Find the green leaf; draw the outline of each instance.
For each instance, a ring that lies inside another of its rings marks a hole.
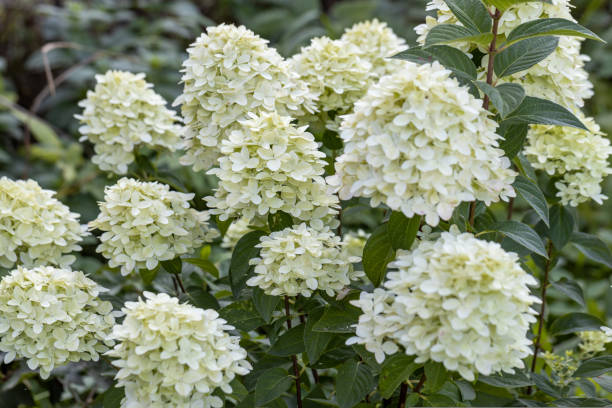
[[[265,324],[265,322],[261,317],[250,300],[244,300],[242,301],[236,301],[223,308],[219,311],[220,317],[227,321],[231,325],[236,327],[238,330],[249,331]]]
[[[204,272],[206,272],[217,278],[219,277],[219,271],[214,264],[210,261],[205,259],[197,258],[185,258],[184,261],[188,263],[196,266],[200,268]]]
[[[279,231],[292,227],[295,224],[291,215],[282,211],[278,211],[274,214],[270,213],[268,215],[268,223],[269,227],[272,232]]]
[[[611,400],[600,398],[593,398],[571,397],[566,397],[555,400],[551,402],[551,406],[560,407],[610,407],[612,404]]]
[[[596,330],[600,330],[600,327],[605,325],[602,321],[594,316],[584,313],[569,313],[560,317],[553,322],[550,328],[550,335],[560,335],[583,331]]]
[[[395,258],[395,251],[389,236],[387,224],[383,224],[375,229],[364,246],[362,264],[366,275],[377,288],[383,281],[387,271],[387,265]]]
[[[520,175],[515,180],[513,186],[520,196],[526,201],[527,201],[534,210],[546,225],[549,226],[549,212],[546,199],[543,193],[537,185],[525,177]]]
[[[314,330],[314,326],[323,315],[325,309],[322,307],[318,307],[310,312],[307,319],[304,332],[304,342],[305,348],[310,364],[316,363],[333,337],[332,333],[316,331]]]
[[[573,374],[574,377],[580,377],[587,378],[596,377],[606,373],[612,370],[612,355],[604,355],[598,357],[592,358],[583,362]]]
[[[543,60],[557,48],[559,38],[552,36],[543,37],[529,38],[518,42],[504,49],[495,56],[494,63],[494,72],[499,79],[530,68]]]
[[[344,146],[343,140],[339,137],[337,133],[330,130],[326,129],[323,135],[322,140],[324,146],[331,150],[338,150],[343,148]]]
[[[474,389],[470,383],[464,380],[453,380],[454,384],[456,385],[460,392],[462,401],[470,401],[475,399],[476,397],[476,393]]]
[[[123,399],[125,395],[125,391],[124,387],[116,387],[115,385],[104,392],[103,400],[103,408],[119,408]]]
[[[351,358],[338,368],[338,372],[336,378],[336,399],[340,408],[352,408],[374,389],[376,385],[376,381],[366,365],[358,362]]]
[[[8,105],[9,108],[14,116],[26,126],[27,126],[34,137],[40,144],[46,147],[62,148],[62,143],[58,136],[51,126],[38,117],[24,110],[15,107],[15,105]]]
[[[502,122],[497,131],[504,139],[500,143],[500,148],[504,151],[506,156],[510,159],[513,159],[521,151],[529,129],[529,125],[525,124],[519,124],[513,125]]]
[[[492,37],[492,33],[481,33],[475,30],[470,29],[466,27],[455,24],[440,24],[432,28],[427,35],[425,42],[425,47],[440,44],[449,44],[457,42],[471,42],[479,44],[490,44]]]
[[[216,224],[221,233],[223,237],[226,233],[229,227],[232,223],[234,220],[233,218],[229,218],[225,221],[221,221],[217,215],[215,218]]]
[[[553,287],[566,295],[572,300],[584,307],[586,306],[582,289],[578,284],[578,283],[572,280],[568,280],[567,278],[563,278],[555,282],[552,282],[552,287]]]
[[[257,381],[255,388],[255,406],[262,406],[271,402],[278,398],[290,388],[293,382],[293,378],[289,376],[285,370],[277,367],[278,368],[272,368],[262,373]]]
[[[515,221],[506,221],[495,224],[494,229],[502,232],[505,236],[518,244],[543,257],[548,258],[545,246],[542,240],[536,232],[532,228],[525,224]]]
[[[159,267],[157,267],[151,270],[144,268],[139,269],[139,273],[144,284],[146,285],[150,285],[154,281],[157,276],[159,269]]]
[[[395,58],[406,60],[420,64],[430,63],[437,61],[452,72],[457,77],[469,80],[475,80],[477,77],[477,70],[472,60],[463,52],[453,47],[444,45],[429,46],[426,50],[422,47],[414,47],[393,56]]]
[[[434,393],[441,389],[448,377],[448,373],[443,364],[438,362],[430,361],[424,365],[426,379],[424,391],[428,393]]]
[[[494,87],[483,81],[473,81],[476,85],[484,94],[488,96],[492,104],[496,107],[502,118],[503,118],[517,108],[523,100],[525,96],[525,92],[521,85],[508,83],[499,85]]]
[[[612,253],[606,244],[598,238],[596,236],[580,232],[574,232],[570,237],[570,242],[574,244],[587,258],[607,266],[607,267],[612,268]]]
[[[351,305],[345,305],[344,307],[334,306],[327,306],[321,318],[314,324],[313,329],[314,331],[334,333],[353,333],[354,331],[352,325],[357,323],[358,319],[361,314],[361,310]]]
[[[487,33],[491,31],[492,25],[492,19],[483,3],[479,0],[444,0],[457,19],[467,28],[482,33]]]
[[[162,266],[168,273],[177,275],[181,273],[182,271],[182,261],[180,257],[178,257],[171,260],[165,261],[160,262]]]
[[[269,354],[275,356],[286,357],[299,354],[305,351],[304,342],[304,325],[301,324],[290,329],[279,337],[269,350]]]
[[[529,21],[520,25],[511,31],[507,38],[507,44],[511,44],[523,39],[536,37],[556,35],[573,36],[605,42],[601,38],[591,31],[584,27],[576,23],[566,19],[560,18],[546,18]]]
[[[415,239],[421,223],[421,216],[418,215],[408,218],[401,212],[393,211],[389,219],[387,230],[391,244],[394,249],[410,249]]]
[[[478,381],[495,387],[506,388],[516,388],[529,386],[534,384],[534,381],[521,371],[517,371],[513,374],[503,373],[497,375],[485,376],[479,376]]]
[[[564,207],[558,204],[552,206],[550,209],[550,220],[549,235],[552,242],[557,250],[561,250],[569,241],[574,228],[574,219],[571,213]]]
[[[408,379],[411,374],[422,365],[414,364],[414,356],[408,356],[403,353],[396,353],[386,358],[382,367],[379,379],[379,390],[382,397],[386,399],[390,398],[401,383]]]
[[[504,11],[511,7],[515,5],[532,2],[551,3],[551,0],[484,0],[486,4],[492,5],[501,11]]]
[[[506,116],[502,123],[515,124],[540,124],[562,126],[569,126],[587,130],[587,129],[577,117],[564,107],[548,100],[529,96],[526,96],[518,108]]]
[[[217,310],[220,306],[217,299],[213,295],[206,291],[203,287],[199,286],[188,286],[186,289],[189,302],[195,306],[204,309],[213,309]]]
[[[237,297],[245,286],[251,266],[249,265],[249,261],[253,258],[258,256],[260,250],[254,246],[258,245],[262,236],[266,235],[266,233],[257,229],[246,234],[237,242],[232,253],[232,257],[230,263],[229,274],[230,282],[234,296]]]
[[[266,322],[266,323],[270,323],[272,319],[273,313],[280,301],[280,297],[276,296],[267,295],[263,290],[256,286],[253,290],[253,295],[252,297],[254,305],[256,309],[261,316]]]

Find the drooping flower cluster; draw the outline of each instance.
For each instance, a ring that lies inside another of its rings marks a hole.
[[[588,74],[584,67],[590,57],[580,54],[581,38],[561,36],[559,40],[559,47],[548,57],[528,70],[517,73],[503,79],[521,84],[529,95],[541,97],[552,100],[571,109],[583,106],[585,100],[592,96],[592,85],[588,79]],[[572,16],[569,0],[554,0],[550,2],[521,2],[509,7],[502,15],[499,23],[498,34],[504,38],[515,28],[524,23],[541,18],[562,18],[575,21]],[[447,4],[442,0],[431,0],[426,8],[437,13],[436,17],[427,17],[426,23],[416,27],[416,31],[419,36],[418,40],[422,45],[431,28],[440,24],[461,24],[452,13]],[[453,45],[465,51],[479,46],[484,53],[485,49],[483,44],[458,43]],[[485,68],[488,60],[485,56],[482,62]],[[482,75],[486,75],[483,70]]]
[[[17,263],[21,263],[26,266],[39,265],[58,265],[63,267],[72,264],[76,258],[68,253],[82,249],[78,244],[86,234],[86,227],[78,223],[79,215],[70,211],[68,207],[56,199],[54,191],[42,189],[35,180],[22,180],[14,181],[2,176],[0,180],[0,267],[11,268]]]
[[[175,104],[180,104],[187,128],[185,135],[185,146],[186,152],[181,162],[186,165],[193,165],[195,170],[205,170],[214,165],[219,155],[219,146],[231,131],[240,128],[239,122],[246,119],[247,113],[278,112],[282,115],[296,116],[314,112],[313,95],[304,82],[298,79],[297,74],[290,69],[288,63],[280,56],[276,50],[268,46],[268,41],[261,38],[243,26],[221,24],[207,29],[187,51],[190,57],[183,63],[183,74],[184,92],[176,99]]]
[[[152,148],[161,147],[173,151],[180,145],[180,135],[183,131],[176,113],[166,107],[166,101],[152,89],[153,85],[145,81],[145,73],[136,74],[122,71],[109,71],[102,75],[96,75],[97,84],[94,90],[88,91],[87,98],[79,102],[79,106],[84,108],[81,115],[76,115],[83,125],[78,129],[82,135],[81,140],[88,140],[94,144],[95,154],[91,160],[103,170],[125,175],[129,165],[135,158],[134,151],[142,145]]]
[[[531,295],[528,286],[538,283],[533,277],[522,270],[516,254],[505,252],[498,243],[480,240],[468,233],[461,233],[456,229],[443,233],[437,241],[422,241],[412,252],[402,251],[390,267],[399,269],[389,273],[384,290],[378,290],[373,294],[364,294],[354,304],[364,310],[357,326],[357,335],[349,342],[364,344],[381,362],[386,354],[392,354],[400,348],[408,355],[415,355],[418,363],[431,360],[443,363],[447,369],[457,371],[468,381],[472,381],[476,372],[486,375],[501,371],[510,372],[523,366],[522,359],[531,354],[531,340],[526,336],[530,323],[535,322],[535,311],[529,307],[539,300]]]
[[[341,239],[326,227],[320,230],[311,228],[303,223],[298,226],[274,232],[267,236],[262,237],[256,247],[261,249],[259,258],[250,259],[250,264],[255,266],[254,270],[255,275],[247,281],[247,285],[260,287],[267,294],[275,296],[294,296],[301,295],[310,297],[314,291],[321,290],[332,296],[346,286],[353,280],[364,274],[354,270],[351,264],[360,260],[359,256],[351,256],[343,251]]]
[[[349,111],[357,100],[362,97],[370,85],[375,82],[382,76],[389,73],[402,62],[398,60],[392,60],[388,58],[397,53],[407,49],[404,40],[396,36],[386,24],[374,20],[357,24],[346,31],[340,39],[334,40],[327,37],[321,37],[312,39],[310,44],[290,59],[291,66],[318,96],[318,107],[321,112],[329,113],[336,117]],[[332,126],[333,122],[330,117],[328,126]]]
[[[609,158],[612,152],[609,139],[601,131],[594,119],[582,117],[582,121],[589,130],[567,127],[534,125],[528,134],[524,152],[534,168],[544,170],[548,175],[561,177],[555,184],[557,194],[563,205],[576,206],[591,199],[600,204],[607,198],[602,192],[601,184],[605,177],[612,174],[612,168],[609,163]]]
[[[100,354],[106,351],[114,344],[110,338],[111,329],[115,323],[111,303],[98,299],[98,295],[106,290],[80,272],[46,266],[40,266],[32,269],[18,267],[0,281],[0,351],[7,353],[3,362],[8,363],[17,358],[25,358],[30,369],[40,368],[40,374],[43,379],[48,378],[53,368],[70,362],[98,360]]]
[[[463,201],[481,200],[488,204],[515,195],[512,185],[515,174],[502,150],[497,148],[499,137],[495,132],[497,124],[487,116],[481,101],[470,95],[467,89],[450,76],[451,72],[438,63],[419,65],[407,62],[400,71],[384,77],[376,84],[371,86],[365,96],[355,104],[354,113],[345,116],[340,129],[345,145],[344,153],[336,160],[336,175],[328,179],[329,183],[341,186],[339,193],[341,199],[348,199],[355,196],[370,197],[372,207],[384,203],[394,210],[400,210],[408,217],[418,214],[423,215],[429,225],[436,226],[440,219],[449,220],[454,209]]]
[[[219,179],[219,184],[214,196],[205,198],[212,214],[219,214],[221,221],[237,215],[249,220],[279,211],[283,211],[301,220],[309,221],[314,225],[321,226],[323,222],[330,222],[333,228],[332,218],[338,205],[337,197],[331,194],[323,176],[326,163],[323,159],[326,155],[319,151],[313,136],[302,127],[297,128],[291,124],[291,118],[274,113],[263,113],[258,116],[251,113],[248,119],[240,122],[240,128],[232,131],[220,146],[219,168],[213,168],[207,173],[216,175]]]
[[[98,252],[108,259],[110,267],[121,267],[122,276],[140,268],[154,269],[160,261],[170,260],[178,256],[188,253],[204,243],[210,241],[217,236],[218,232],[208,228],[209,213],[190,208],[188,201],[194,197],[193,193],[185,194],[173,191],[166,185],[156,182],[143,182],[123,177],[116,184],[105,189],[105,201],[98,204],[101,211],[97,218],[89,223],[91,229],[99,229],[104,233],[100,236],[101,244],[96,248]]]
[[[226,331],[233,330],[213,309],[203,310],[187,304],[180,304],[178,299],[167,295],[144,292],[145,300],[140,299],[136,302],[127,302],[122,310],[126,314],[123,323],[114,327],[113,338],[119,343],[107,354],[118,359],[112,362],[119,370],[116,377],[119,386],[125,387],[125,397],[122,402],[122,408],[164,408],[168,407],[193,408],[223,407],[223,402],[219,397],[211,394],[218,388],[227,393],[233,392],[230,383],[237,375],[246,375],[252,367],[246,359],[247,353],[239,344],[239,337],[230,336]]]

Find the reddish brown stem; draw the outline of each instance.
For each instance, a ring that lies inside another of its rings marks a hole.
[[[292,355],[292,361],[296,387],[296,391],[297,407],[302,408],[301,390],[300,379],[300,369],[298,364],[296,355]],[[288,330],[292,328],[289,297],[285,295],[284,299],[285,311],[287,320],[287,324]]]

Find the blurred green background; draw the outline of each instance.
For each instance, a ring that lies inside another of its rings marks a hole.
[[[77,103],[94,84],[94,75],[110,69],[120,69],[146,73],[148,80],[170,103],[181,91],[179,70],[187,47],[207,26],[225,22],[243,24],[270,41],[285,57],[294,54],[313,37],[324,35],[337,37],[353,23],[375,17],[386,22],[411,45],[415,42],[414,26],[425,20],[425,0],[366,0],[362,1],[318,0],[191,0],[93,0],[89,1],[35,0],[1,0],[0,5],[0,174],[15,178],[35,178],[42,186],[58,191],[58,197],[82,215],[83,223],[93,219],[97,213],[96,201],[102,199],[103,187],[112,182],[90,163],[91,145],[78,143]],[[553,279],[571,276],[583,285],[590,312],[612,322],[612,293],[608,268],[587,262],[579,253],[568,250],[565,257],[555,270]],[[595,117],[607,134],[612,133],[612,47],[587,40],[582,51],[592,56],[588,68],[595,86],[595,95],[586,107],[589,114]],[[608,0],[575,0],[574,17],[612,44],[612,3]],[[612,246],[612,200],[607,200],[602,207],[589,202],[580,208],[578,220],[581,231],[594,233]],[[175,160],[168,160],[165,170],[168,178],[201,196],[207,195],[214,184],[209,178],[178,166]],[[102,269],[102,263],[95,253],[95,239],[90,238],[75,267],[91,272]],[[553,290],[550,312],[554,314],[581,310],[579,306]],[[108,273],[105,278],[120,286],[117,275]],[[607,180],[606,193],[612,197],[612,177]]]

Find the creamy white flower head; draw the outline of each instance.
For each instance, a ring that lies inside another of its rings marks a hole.
[[[106,290],[87,277],[81,272],[47,266],[41,266],[31,269],[20,267],[3,277],[0,283],[0,351],[7,353],[3,362],[8,363],[17,358],[25,358],[30,369],[40,368],[41,378],[48,378],[52,369],[70,362],[98,360],[100,354],[108,350],[114,344],[110,337],[111,330],[115,323],[110,302],[99,300],[98,295]]]
[[[249,119],[240,122],[240,128],[232,131],[220,146],[221,155],[218,168],[211,169],[208,173],[216,175],[219,179],[219,184],[214,196],[205,198],[212,214],[219,214],[221,220],[237,216],[251,220],[279,211],[283,211],[303,221],[309,221],[315,226],[321,226],[324,222],[334,228],[334,216],[337,212],[338,200],[324,180],[325,154],[319,151],[314,136],[306,131],[306,127],[296,127],[291,124],[291,118],[274,113],[263,113],[258,116],[250,112]]]
[[[156,182],[143,182],[123,177],[116,184],[105,189],[105,201],[98,203],[101,211],[96,219],[90,222],[90,229],[100,229],[103,233],[100,237],[101,243],[97,248],[98,252],[108,259],[110,267],[121,267],[121,275],[126,275],[140,268],[154,269],[160,261],[171,260],[178,256],[189,253],[204,243],[209,242],[218,235],[218,231],[209,229],[208,222],[210,215],[205,211],[201,212],[191,208],[188,201],[194,197],[193,193],[185,194],[173,191],[166,185]]]
[[[581,38],[560,36],[558,48],[548,57],[528,70],[514,74],[504,80],[521,84],[526,90],[527,94],[552,100],[569,108],[584,106],[584,100],[593,96],[592,86],[585,68],[585,63],[589,61],[589,57],[580,54]],[[532,2],[520,3],[510,7],[503,14],[500,20],[498,33],[503,38],[519,25],[536,19],[547,18],[562,18],[575,21],[571,14],[571,3],[567,0],[554,0],[550,2]],[[431,0],[426,8],[437,13],[436,17],[427,17],[425,24],[417,26],[415,30],[419,36],[418,41],[422,45],[431,28],[439,24],[456,24],[461,25],[443,0]],[[476,44],[464,43],[455,43],[454,46],[466,52],[476,47]],[[488,60],[486,55],[482,63],[485,68]],[[482,52],[487,51],[483,45],[479,45]]]
[[[288,62],[281,57],[276,50],[268,46],[268,42],[242,26],[221,24],[207,29],[187,51],[190,57],[183,63],[183,75],[184,91],[173,104],[180,104],[187,127],[184,144],[186,151],[180,162],[186,165],[193,165],[194,170],[205,170],[214,165],[219,155],[220,142],[233,130],[239,128],[239,122],[245,119],[249,112],[271,112],[276,111],[283,115],[296,116],[314,112],[315,108],[313,101],[315,96],[289,67]]]
[[[598,353],[606,350],[606,344],[612,342],[612,329],[611,329],[602,325],[601,330],[593,331],[587,331],[579,332],[578,335],[581,341],[579,347],[583,359],[592,357]]]
[[[195,408],[223,407],[220,397],[211,395],[218,387],[227,394],[233,392],[230,383],[237,375],[245,375],[252,369],[247,359],[247,353],[239,344],[239,337],[228,335],[227,330],[234,330],[212,309],[205,310],[186,304],[180,304],[178,299],[167,295],[144,292],[145,300],[140,299],[136,302],[127,302],[122,310],[126,314],[123,323],[114,327],[112,336],[119,343],[106,354],[117,359],[112,364],[119,368],[115,378],[125,389],[125,397],[122,402],[122,408]]]
[[[361,257],[363,253],[364,248],[368,238],[369,238],[370,234],[360,229],[356,232],[347,232],[343,235],[342,239],[343,245],[343,251],[351,256]]]
[[[86,226],[79,224],[79,214],[71,212],[69,208],[54,197],[55,192],[50,190],[42,189],[35,180],[22,180],[14,181],[4,177],[0,177],[0,267],[11,268],[17,263],[21,263],[26,266],[41,265],[58,265],[63,267],[71,264],[77,259],[68,253],[82,249],[78,244],[87,235]]]
[[[160,147],[174,151],[179,147],[181,134],[184,128],[179,124],[180,119],[175,112],[166,107],[166,101],[152,89],[153,85],[145,81],[145,73],[134,74],[122,71],[109,71],[102,75],[96,75],[96,85],[94,90],[88,91],[87,98],[79,102],[79,106],[83,108],[82,114],[76,116],[83,125],[78,129],[82,135],[81,140],[88,140],[94,144],[95,155],[91,158],[101,169],[119,174],[126,174],[129,164],[134,161],[134,150],[141,146],[153,148]]]
[[[341,41],[355,45],[359,54],[358,55],[371,63],[373,71],[371,74],[375,74],[375,80],[382,76],[393,72],[394,69],[398,69],[402,64],[401,60],[393,59],[389,59],[394,55],[408,49],[404,39],[398,37],[386,23],[374,19],[369,21],[360,22],[345,30],[344,34],[340,38]]]
[[[251,259],[250,264],[255,266],[254,271],[256,275],[247,281],[247,285],[260,287],[267,294],[275,296],[294,296],[301,295],[310,297],[315,290],[323,290],[331,297],[364,273],[353,269],[352,263],[361,261],[359,256],[352,256],[342,250],[343,244],[338,236],[328,228],[314,229],[303,223],[298,226],[274,232],[267,236],[263,236],[256,247],[261,249],[259,257]]]
[[[344,153],[336,159],[336,175],[328,178],[329,183],[340,187],[339,194],[341,199],[348,199],[355,196],[370,197],[372,206],[377,206],[382,202],[394,210],[402,211],[408,218],[416,214],[424,215],[428,225],[436,226],[440,219],[449,220],[454,209],[463,201],[483,200],[487,204],[516,195],[511,185],[516,173],[510,169],[510,163],[498,145],[499,136],[495,132],[497,125],[482,107],[482,101],[475,98],[452,77],[451,72],[437,63],[421,65],[406,62],[402,70],[383,78],[369,89],[365,96],[355,104],[354,113],[344,116],[340,134],[345,144]]]
[[[310,45],[302,48],[299,54],[294,55],[289,61],[292,67],[308,85],[318,97],[318,108],[324,112],[335,112],[339,114],[348,111],[352,106],[365,92],[376,76],[373,70],[373,64],[368,58],[364,58],[358,45],[347,41],[339,40],[332,40],[327,37],[312,38]]]
[[[471,234],[452,229],[435,241],[422,241],[411,251],[400,251],[397,260],[389,265],[399,271],[390,272],[385,283],[386,294],[373,294],[384,300],[384,306],[372,305],[370,294],[353,303],[364,311],[357,326],[357,336],[349,342],[363,344],[376,355],[380,363],[384,358],[384,353],[392,354],[396,349],[388,342],[393,342],[408,355],[415,355],[417,364],[430,360],[443,363],[447,369],[459,372],[465,379],[472,381],[476,372],[486,375],[501,371],[512,373],[514,369],[524,367],[522,359],[530,354],[531,339],[526,338],[530,323],[535,322],[535,312],[530,306],[540,300],[530,294],[529,286],[538,282],[520,268],[518,255],[504,251],[498,243],[477,239]]]
[[[543,170],[551,176],[555,176],[560,178],[555,184],[557,195],[563,205],[576,206],[591,199],[600,204],[607,198],[602,192],[601,184],[607,175],[612,174],[612,168],[609,163],[609,158],[612,152],[609,139],[601,132],[599,127],[593,119],[580,114],[578,116],[589,130],[567,127],[540,125],[532,125],[525,144],[524,153],[534,168]]]

